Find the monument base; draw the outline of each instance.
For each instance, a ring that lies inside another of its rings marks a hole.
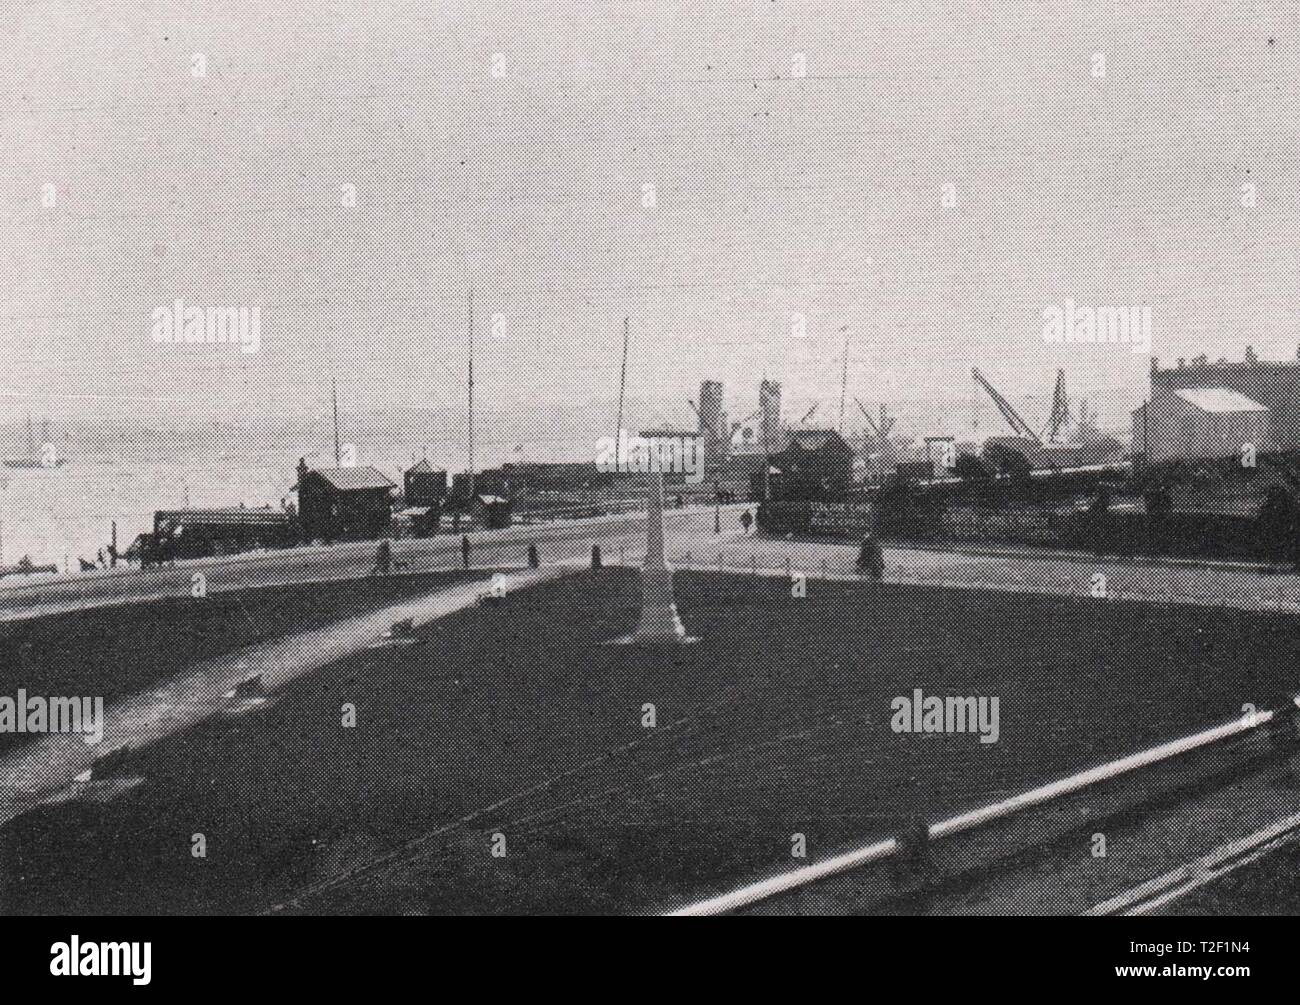
[[[687,636],[673,599],[672,572],[666,567],[642,567],[641,572],[642,592],[641,615],[637,630],[632,634],[613,640],[609,644],[621,645],[636,644],[689,644],[699,641],[696,637]]]

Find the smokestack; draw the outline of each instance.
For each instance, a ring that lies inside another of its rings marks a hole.
[[[761,412],[760,429],[761,444],[766,451],[779,452],[781,447],[780,440],[781,384],[777,381],[763,379],[760,384],[760,408]]]
[[[720,462],[722,445],[725,435],[725,416],[723,412],[723,388],[721,383],[716,381],[703,381],[700,390],[699,415],[699,431],[704,444],[706,465],[716,466]]]

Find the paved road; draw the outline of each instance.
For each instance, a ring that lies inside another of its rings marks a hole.
[[[1263,610],[1300,611],[1300,575],[1268,574],[1252,567],[1199,567],[1181,563],[1127,563],[1025,548],[986,553],[886,547],[887,581],[1079,596],[1099,594],[1118,601],[1139,599]],[[373,568],[374,546],[371,541],[183,562],[164,569],[128,569],[0,581],[0,621],[78,609],[189,594],[193,575],[203,573],[209,592],[293,583],[358,578]],[[666,542],[670,560],[680,568],[804,572],[812,578],[854,576],[855,547],[848,543],[798,541],[742,535],[738,521],[744,503],[721,508],[722,535],[715,535],[712,509],[669,510],[666,515]],[[525,565],[527,544],[536,543],[543,563],[589,560],[591,544],[600,544],[606,563],[638,562],[644,555],[644,514],[636,513],[470,533],[475,567],[514,568]],[[396,541],[393,558],[414,572],[453,568],[461,565],[460,537],[445,535],[430,539]]]
[[[357,542],[180,562],[167,568],[102,570],[84,574],[35,576],[0,580],[0,620],[11,620],[65,611],[191,594],[192,576],[203,573],[209,592],[308,582],[359,578],[374,568],[375,543]],[[527,563],[526,545],[536,542],[543,563],[589,558],[592,544],[600,544],[607,563],[644,554],[645,520],[643,512],[470,533],[473,566],[514,568]],[[460,536],[447,534],[433,538],[395,541],[393,558],[413,572],[461,567]],[[700,508],[666,512],[669,539],[703,541],[713,538],[714,511]],[[739,534],[738,516],[744,505],[722,507],[722,523],[732,538]]]
[[[1026,548],[987,554],[885,546],[886,581],[963,588],[1076,596],[1102,596],[1113,601],[1154,601],[1266,611],[1279,610],[1300,612],[1300,576],[1293,574],[1266,574],[1256,567],[1201,567],[1180,563],[1128,563]],[[806,542],[752,537],[702,541],[668,537],[669,559],[679,568],[734,569],[781,574],[801,571],[811,578],[855,578],[856,549],[852,545],[827,542]]]

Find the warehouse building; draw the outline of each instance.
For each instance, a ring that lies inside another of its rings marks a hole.
[[[1158,386],[1153,383],[1151,400],[1133,412],[1133,451],[1152,464],[1173,459],[1209,459],[1241,455],[1243,444],[1250,444],[1259,452],[1275,449],[1274,431],[1278,428],[1270,408],[1234,389],[1226,387],[1178,387]]]
[[[771,470],[768,487],[771,498],[778,500],[816,500],[831,501],[845,498],[852,484],[853,450],[836,431],[827,429],[801,429],[791,431],[789,444],[784,451],[770,456]],[[761,479],[761,469],[757,476]]]
[[[1221,389],[1233,391],[1268,411],[1268,442],[1273,450],[1300,450],[1300,352],[1296,359],[1279,361],[1261,360],[1248,347],[1242,360],[1229,362],[1225,358],[1212,363],[1203,355],[1189,361],[1180,358],[1176,366],[1162,369],[1153,359],[1151,373],[1151,433],[1163,425],[1162,413],[1169,410],[1182,410],[1182,405],[1168,397],[1174,391]],[[1142,453],[1143,436],[1135,436],[1133,450]],[[1157,449],[1168,449],[1162,441]]]

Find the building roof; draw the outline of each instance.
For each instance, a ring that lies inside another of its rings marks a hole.
[[[351,467],[317,469],[314,473],[322,477],[331,487],[343,491],[349,491],[392,488],[395,484],[371,465]]]
[[[703,434],[697,430],[693,430],[666,428],[642,430],[639,435],[641,439],[696,439],[701,438]]]
[[[797,446],[804,451],[815,451],[830,445],[838,444],[840,448],[847,451],[851,450],[842,438],[836,431],[828,429],[794,429],[789,432],[790,446]]]
[[[1176,395],[1202,411],[1213,413],[1267,412],[1268,408],[1239,392],[1226,388],[1194,388],[1178,389],[1174,391]]]
[[[437,469],[432,466],[426,457],[408,470],[408,473],[428,474],[439,473],[442,469]]]

